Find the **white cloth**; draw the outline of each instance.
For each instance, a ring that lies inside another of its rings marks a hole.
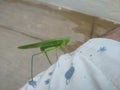
[[[60,56],[57,62],[45,71],[34,77],[34,82],[35,80],[36,84],[33,83],[32,85],[29,83],[25,83],[27,84],[20,89],[21,90],[120,90],[120,48],[120,42],[115,41],[110,39],[99,38],[95,38],[88,41],[73,52]]]

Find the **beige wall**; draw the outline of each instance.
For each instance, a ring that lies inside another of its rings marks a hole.
[[[113,21],[116,23],[120,23],[120,0],[37,0],[40,1],[51,4],[55,5],[69,9],[70,9],[80,12],[95,16],[108,20]]]

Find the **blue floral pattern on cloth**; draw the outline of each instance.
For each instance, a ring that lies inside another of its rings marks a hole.
[[[28,84],[32,86],[34,89],[37,85],[37,82],[33,80],[29,81]]]
[[[73,76],[75,69],[73,66],[74,65],[72,65],[69,70],[65,73],[66,83],[68,85],[72,76]]]
[[[54,72],[49,72],[50,77],[53,73]]]
[[[46,85],[48,85],[50,81],[50,79],[47,79],[45,82]]]
[[[107,50],[105,46],[101,47],[100,47],[98,51],[99,52],[105,52]]]

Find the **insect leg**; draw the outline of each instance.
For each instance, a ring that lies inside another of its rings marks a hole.
[[[38,52],[40,53],[33,54],[31,60],[31,78],[33,81],[33,60],[34,56],[41,54],[43,52]]]
[[[61,46],[61,50],[65,53],[63,54],[67,53],[67,49],[63,46]]]
[[[56,48],[56,61],[58,59],[58,55],[57,50]]]
[[[49,58],[46,52],[44,52],[50,65],[52,65],[52,63]]]

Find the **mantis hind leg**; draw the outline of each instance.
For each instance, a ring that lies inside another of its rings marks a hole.
[[[33,60],[34,56],[41,54],[43,52],[38,52],[40,53],[33,54],[31,60],[31,78],[33,81]]]
[[[57,48],[56,51],[56,62],[58,58]]]
[[[52,65],[52,63],[49,58],[47,54],[47,52],[44,52],[50,65]]]

